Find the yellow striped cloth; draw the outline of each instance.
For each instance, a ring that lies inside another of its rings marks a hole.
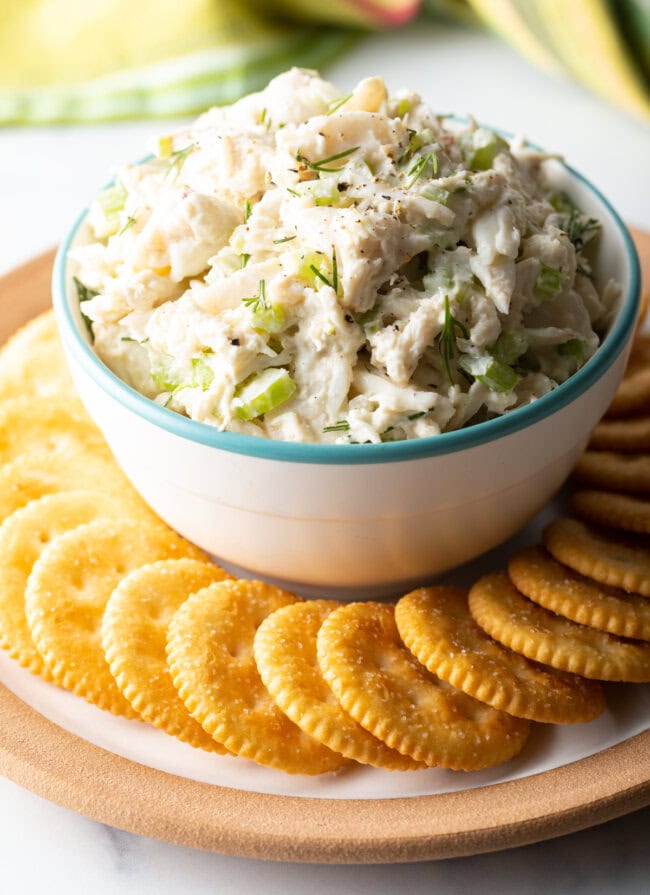
[[[358,39],[364,28],[398,26],[418,14],[422,0],[264,0],[0,0],[0,123],[36,123],[164,116],[197,112],[213,104],[227,102],[264,85],[272,76],[292,65],[320,68]],[[484,23],[531,60],[551,70],[566,72],[621,108],[646,120],[650,119],[650,0],[424,0],[425,9],[464,20]]]

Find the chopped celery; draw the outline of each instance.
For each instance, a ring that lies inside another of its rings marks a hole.
[[[171,378],[169,368],[161,360],[151,359],[150,374],[156,386],[163,392],[174,392],[182,387],[180,382],[176,381]]]
[[[192,387],[200,388],[205,392],[210,386],[214,379],[214,371],[208,362],[205,355],[200,357],[192,358],[191,362],[192,368]]]
[[[279,333],[286,327],[286,317],[283,308],[279,305],[269,305],[263,308],[259,308],[253,311],[253,327],[257,330],[269,333]]]
[[[259,373],[255,374],[240,385],[237,389],[233,405],[236,415],[240,420],[247,421],[258,418],[269,412],[288,400],[296,390],[296,386],[285,368],[269,368]]]
[[[123,211],[127,196],[127,192],[122,184],[118,182],[100,193],[96,198],[96,203],[101,210],[104,221],[103,226],[99,228],[95,225],[94,229],[97,238],[102,239],[113,235],[119,231],[121,226],[120,212]]]
[[[501,333],[496,342],[492,350],[493,357],[502,364],[511,365],[515,363],[528,349],[528,337],[524,331],[520,330],[512,330]]]
[[[496,134],[484,128],[479,128],[462,141],[466,163],[473,170],[487,170],[492,167],[497,152],[503,149],[507,149],[507,143]]]
[[[412,108],[412,103],[410,99],[406,98],[403,98],[399,100],[397,107],[397,116],[402,117],[408,113]]]
[[[432,185],[428,185],[422,190],[421,194],[423,197],[442,205],[447,206],[449,202],[450,193],[446,189]]]
[[[122,184],[117,182],[100,193],[96,199],[102,210],[107,217],[112,214],[121,211],[124,207],[127,194],[126,190]]]
[[[460,369],[469,374],[495,392],[504,393],[510,392],[518,382],[519,377],[511,367],[490,355],[483,355],[477,356],[466,354],[461,356],[458,364]]]
[[[573,338],[562,344],[557,347],[558,353],[562,356],[572,358],[575,360],[578,369],[585,364],[587,351],[587,347],[584,340],[577,338]]]
[[[561,277],[561,272],[558,270],[543,263],[541,270],[535,283],[535,291],[539,294],[546,297],[556,297],[562,288]]]

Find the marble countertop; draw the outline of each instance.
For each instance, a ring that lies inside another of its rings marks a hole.
[[[96,895],[162,895],[299,892],[392,893],[405,887],[412,893],[508,895],[548,895],[552,893],[638,895],[648,891],[650,855],[647,845],[650,809],[561,839],[496,854],[420,864],[361,867],[313,866],[269,863],[203,853],[142,838],[98,824],[46,801],[0,778],[0,856],[3,891],[19,895],[92,893]],[[650,130],[571,84],[536,71],[491,37],[457,28],[417,25],[399,35],[370,37],[328,71],[343,90],[364,74],[379,72],[393,85],[417,88],[438,111],[472,112],[480,120],[516,132],[565,155],[568,161],[592,179],[630,222],[650,230],[649,176]],[[0,211],[0,273],[56,243],[92,192],[107,179],[112,164],[140,157],[145,140],[160,126],[146,122],[85,127],[9,129],[0,132],[0,168],[4,173]]]

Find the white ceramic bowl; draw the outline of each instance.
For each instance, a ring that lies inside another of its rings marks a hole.
[[[70,246],[86,240],[84,211],[60,249],[53,274],[54,303],[67,357],[81,397],[131,481],[158,514],[186,537],[225,561],[299,589],[395,591],[426,580],[497,545],[522,527],[563,483],[612,397],[624,370],[637,316],[640,287],[638,260],[630,235],[611,205],[582,176],[560,163],[550,162],[553,185],[568,192],[582,209],[600,220],[603,228],[594,275],[601,288],[611,276],[623,285],[622,301],[610,331],[594,357],[576,374],[550,394],[496,419],[434,437],[395,443],[341,446],[286,443],[224,432],[164,409],[124,384],[97,358],[89,342],[65,259]]]

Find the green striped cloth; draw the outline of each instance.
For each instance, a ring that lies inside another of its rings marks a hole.
[[[399,26],[424,10],[488,26],[536,63],[551,70],[567,72],[615,104],[646,120],[650,119],[650,0],[424,0],[292,0],[64,0],[0,0],[0,123],[41,123],[171,116],[198,112],[213,104],[229,102],[264,85],[272,76],[293,65],[321,68],[352,45],[366,29]]]

